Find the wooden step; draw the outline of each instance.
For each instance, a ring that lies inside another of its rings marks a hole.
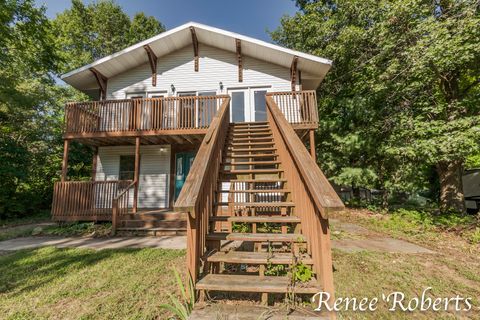
[[[196,289],[199,290],[226,291],[247,292],[278,293],[284,293],[288,291],[290,287],[291,280],[289,277],[265,276],[241,275],[219,274],[209,274],[196,283]],[[313,280],[307,284],[295,287],[295,292],[301,294],[314,294],[322,290]]]
[[[240,241],[263,242],[271,241],[269,242],[305,242],[305,238],[302,234],[290,233],[284,233],[286,234],[278,233],[211,233],[206,235],[206,240],[217,240]]]
[[[284,171],[283,169],[247,169],[243,170],[239,169],[241,170],[221,170],[221,173],[226,174],[257,174],[276,173],[280,173]]]
[[[230,132],[233,133],[250,133],[267,132],[271,132],[269,127],[261,128],[250,127],[248,128],[229,128],[231,129]]]
[[[249,121],[250,122],[244,121],[246,122],[234,122],[230,123],[230,126],[234,126],[251,125],[268,125],[268,122],[266,121],[253,121],[255,122]]]
[[[266,183],[283,182],[285,182],[288,181],[284,178],[278,178],[274,177],[276,178],[268,178],[248,179],[229,179],[219,180],[220,183],[227,183],[229,182],[234,183],[247,182]]]
[[[230,132],[228,133],[228,137],[229,139],[234,138],[240,138],[263,137],[273,137],[271,132],[267,131],[263,132]]]
[[[222,161],[222,165],[236,166],[241,165],[274,165],[282,163],[280,162],[282,161],[275,160],[271,160],[269,161],[254,161],[236,162],[230,162]]]
[[[142,219],[137,219],[135,220],[129,219],[127,220],[121,220],[121,226],[127,228],[165,228],[170,229],[168,228],[181,229],[186,229],[186,219],[182,220],[164,220],[148,219],[150,220]]]
[[[286,216],[276,215],[272,216],[264,215],[258,215],[256,216],[213,216],[209,217],[209,221],[216,221],[244,223],[301,223],[300,218],[296,216]]]
[[[250,148],[231,148],[227,146],[226,150],[229,152],[234,152],[232,153],[239,152],[251,152],[268,151],[276,151],[276,148],[272,147],[266,147]]]
[[[222,190],[216,191],[219,193],[263,193],[290,193],[290,190],[286,189],[251,189],[247,190]]]
[[[122,235],[126,233],[126,235],[130,236],[134,235],[147,236],[177,236],[182,235],[182,236],[186,235],[186,228],[165,228],[167,227],[159,228],[134,228],[120,227],[122,228],[117,228],[117,232]]]
[[[225,158],[265,158],[274,157],[278,157],[278,154],[274,153],[266,154],[232,154],[229,150],[225,156]]]
[[[238,251],[231,250],[227,252],[218,251],[207,257],[208,262],[219,262],[245,264],[291,264],[293,259],[292,254],[290,253],[276,253],[260,252]],[[313,260],[309,255],[305,254],[297,258],[299,262],[300,261],[305,265],[313,265]]]
[[[227,206],[231,204],[235,207],[246,207],[250,208],[255,207],[293,207],[296,205],[292,202],[234,202],[230,203],[226,202],[218,202],[217,205],[222,206]]]
[[[266,136],[264,137],[260,137],[242,138],[236,138],[234,137],[227,140],[227,142],[245,142],[258,141],[269,140],[273,140],[273,137],[271,136]]]
[[[160,221],[179,220],[186,220],[187,215],[185,213],[170,211],[164,211],[166,212],[158,211],[147,211],[143,212],[131,213],[120,216],[122,220],[156,220]]]
[[[230,147],[241,146],[241,147],[246,146],[261,146],[270,145],[274,145],[274,142],[272,141],[268,141],[270,142],[251,142],[247,143],[243,142],[238,143],[234,142],[228,142],[227,141],[226,146]]]

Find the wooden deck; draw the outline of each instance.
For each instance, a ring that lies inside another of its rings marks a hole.
[[[135,137],[142,137],[142,144],[200,144],[208,130],[213,119],[224,101],[229,98],[228,94],[214,96],[194,96],[147,98],[77,102],[67,103],[65,107],[65,128],[64,139],[75,140],[87,145],[97,146],[118,145],[135,145]],[[318,116],[315,91],[300,91],[298,92],[282,92],[268,93],[278,104],[280,109],[302,139],[306,137],[309,130],[318,128]],[[249,133],[246,131],[238,133]]]

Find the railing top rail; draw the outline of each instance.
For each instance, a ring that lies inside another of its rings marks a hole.
[[[208,169],[213,156],[214,143],[219,133],[219,129],[227,113],[230,99],[228,95],[227,98],[223,103],[219,111],[214,117],[205,137],[201,145],[193,163],[188,176],[177,200],[174,206],[175,211],[188,212],[195,218],[195,209],[200,192],[201,193],[208,174],[209,174]]]
[[[303,90],[301,91],[286,91],[272,92],[268,92],[267,91],[266,96],[283,95],[296,95],[304,93],[312,93],[316,95],[316,91],[314,90]]]
[[[268,110],[269,109],[290,154],[315,205],[318,209],[323,218],[327,218],[330,212],[344,209],[343,203],[325,176],[311,156],[292,127],[288,122],[283,114],[275,102],[270,96],[266,98]]]
[[[222,99],[229,98],[229,95],[221,95],[199,96],[195,96],[191,96],[171,97],[153,97],[149,98],[117,99],[102,100],[94,101],[83,101],[79,102],[71,101],[66,103],[67,106],[75,105],[90,104],[103,104],[120,103],[136,101],[159,101],[163,100],[168,101],[185,100],[190,99],[199,100],[203,100]]]
[[[116,183],[125,183],[132,182],[132,180],[97,180],[93,181],[59,181],[55,183],[74,184],[97,184]]]

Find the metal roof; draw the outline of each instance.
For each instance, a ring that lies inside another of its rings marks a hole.
[[[201,24],[194,22],[190,22],[157,35],[151,38],[126,48],[120,51],[62,75],[60,79],[82,91],[86,91],[98,88],[96,80],[93,74],[89,69],[94,68],[107,78],[112,77],[142,64],[148,63],[148,57],[143,46],[148,44],[158,58],[192,44],[192,38],[190,28],[194,28],[199,43],[236,53],[236,44],[235,39],[240,39],[242,55],[248,56],[290,68],[293,58],[297,56],[297,69],[302,71],[302,78],[315,88],[319,85],[332,65],[332,61],[327,59],[293,50],[246,36]]]

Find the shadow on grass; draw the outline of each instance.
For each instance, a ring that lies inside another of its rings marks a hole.
[[[89,249],[56,249],[52,247],[45,247],[47,248],[22,250],[6,255],[0,257],[0,294],[12,294],[17,295],[28,291],[32,291],[60,278],[70,272],[78,272],[90,267],[104,260],[113,258],[117,255],[135,254],[142,249],[103,250],[97,251]]]

